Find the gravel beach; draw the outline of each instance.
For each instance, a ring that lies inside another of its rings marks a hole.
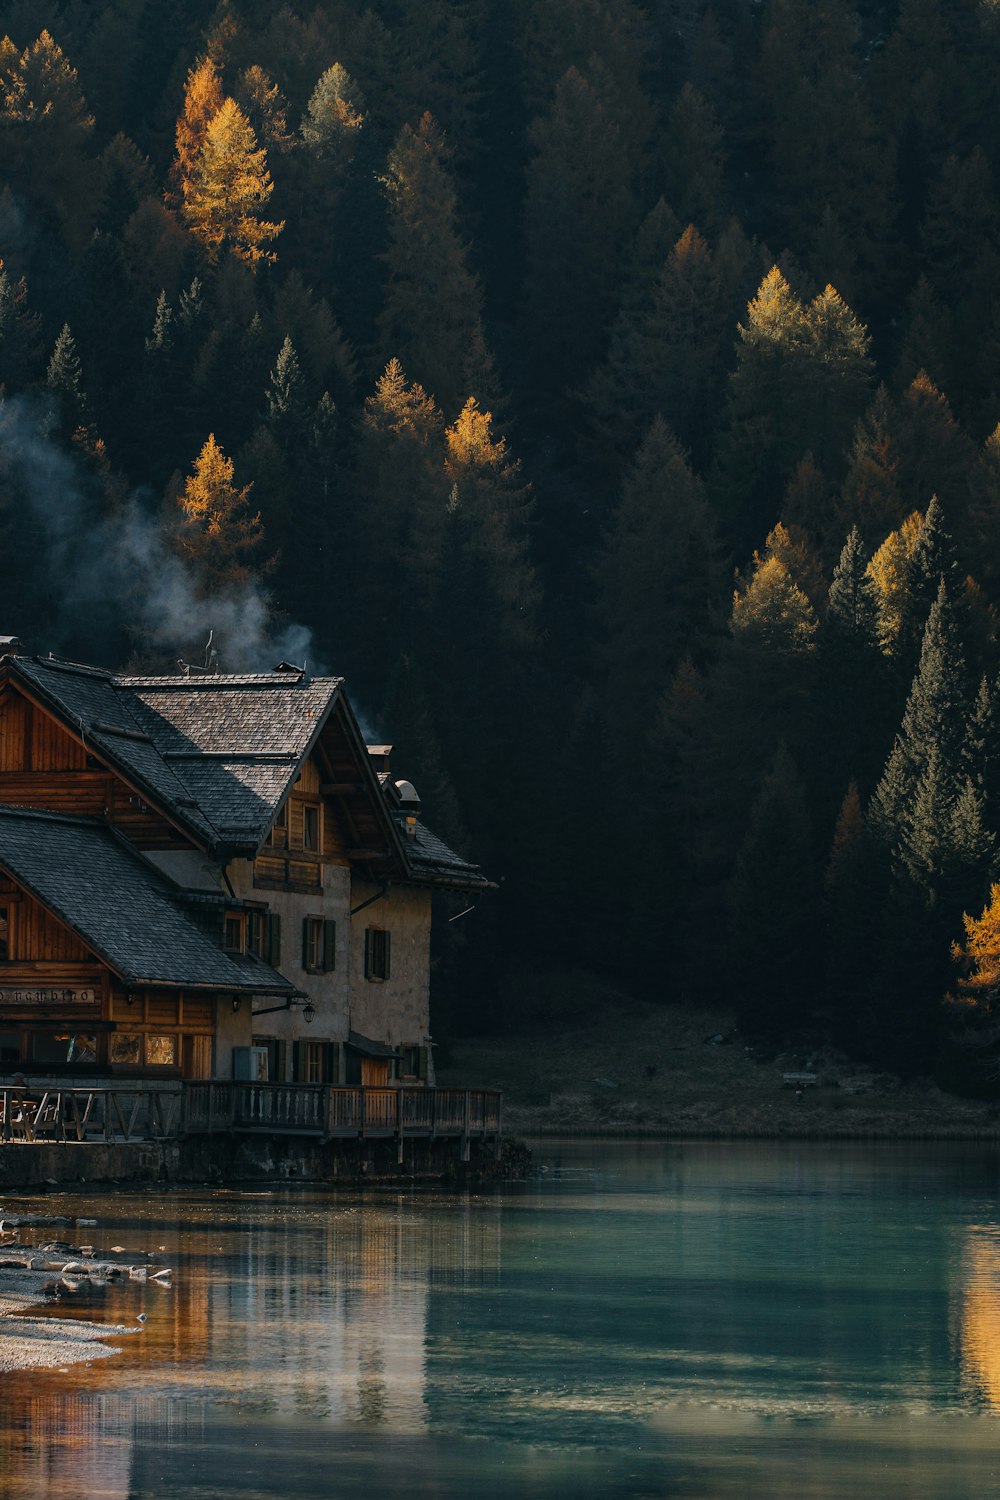
[[[133,1326],[98,1324],[77,1319],[33,1318],[22,1314],[44,1301],[43,1288],[52,1281],[52,1273],[0,1269],[0,1372],[36,1367],[60,1368],[109,1356],[117,1351],[105,1345],[104,1340],[139,1331]]]

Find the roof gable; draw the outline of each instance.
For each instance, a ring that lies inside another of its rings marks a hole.
[[[197,923],[169,882],[102,821],[0,806],[0,866],[50,913],[69,928],[129,986],[168,985],[186,989],[204,988],[285,994],[294,992],[290,982],[256,957],[227,955]]]

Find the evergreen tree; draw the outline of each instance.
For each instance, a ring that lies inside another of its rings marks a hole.
[[[657,704],[686,656],[704,657],[711,638],[719,632],[723,578],[714,522],[701,482],[692,472],[681,447],[660,417],[652,423],[624,483],[621,499],[614,513],[596,571],[597,604],[601,643],[596,654],[598,681],[605,685],[623,757],[650,734]]]
[[[57,338],[46,372],[46,386],[56,399],[60,415],[60,425],[64,436],[69,436],[73,431],[86,423],[90,411],[84,387],[82,369],[75,341],[68,324],[65,324]]]
[[[27,282],[23,276],[15,280],[0,257],[0,399],[7,388],[23,389],[35,375],[41,356],[41,317],[29,308]]]
[[[341,64],[336,63],[320,76],[312,93],[300,127],[303,142],[308,152],[322,164],[326,172],[342,177],[352,161],[357,145],[358,135],[364,122],[365,101],[361,91]]]
[[[0,144],[6,173],[16,181],[19,191],[40,209],[48,220],[57,224],[72,246],[85,243],[92,203],[92,167],[90,151],[94,126],[74,68],[46,29],[42,31],[36,41],[19,55],[5,37],[5,56],[0,58]]]
[[[881,915],[885,899],[885,876],[880,851],[866,823],[856,782],[851,783],[841,805],[824,875],[827,948],[826,971],[826,1006],[829,1028],[836,1043],[856,1053],[866,1040],[866,1013],[872,1001],[873,976],[876,971],[881,949]]]
[[[672,106],[664,142],[664,176],[667,198],[682,217],[709,229],[722,222],[724,174],[723,132],[712,108],[691,83],[685,83]]]
[[[537,370],[544,375],[546,407],[560,399],[569,387],[577,388],[601,352],[614,305],[617,274],[636,226],[631,164],[618,124],[607,112],[597,89],[573,66],[558,83],[550,109],[534,121],[528,134],[534,155],[529,163],[524,205],[527,264],[522,337]]]
[[[470,390],[480,400],[491,395],[492,377],[482,326],[482,296],[480,284],[467,265],[467,247],[458,230],[456,194],[447,164],[449,154],[442,133],[430,115],[424,114],[416,130],[404,125],[391,151],[383,181],[389,204],[389,243],[385,257],[389,277],[379,325],[382,348],[395,354],[447,411],[455,410]]]

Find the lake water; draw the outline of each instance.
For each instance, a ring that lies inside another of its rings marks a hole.
[[[145,1500],[351,1496],[547,1500],[865,1496],[966,1500],[1000,1496],[1000,1151],[989,1146],[946,1144],[575,1143],[536,1143],[537,1180],[454,1196],[425,1190],[181,1192],[62,1197],[1,1206],[97,1218],[97,1228],[52,1233],[156,1253],[175,1272],[171,1289],[140,1283],[113,1289],[85,1316],[113,1323],[147,1320],[114,1357],[67,1370],[0,1374],[0,1500]]]

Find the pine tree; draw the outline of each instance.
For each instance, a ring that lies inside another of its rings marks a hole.
[[[191,563],[205,593],[222,592],[250,581],[262,566],[260,559],[263,537],[260,514],[252,512],[249,502],[249,485],[239,489],[234,484],[235,465],[218,446],[214,435],[210,433],[178,498],[175,537],[178,553]]]
[[[500,632],[506,639],[522,646],[536,642],[539,590],[528,552],[527,528],[531,507],[530,491],[523,481],[520,463],[509,457],[505,438],[494,439],[491,413],[480,411],[474,397],[469,398],[455,423],[445,430],[444,472],[449,488],[449,510],[461,510],[466,524],[467,546],[482,568]]]
[[[442,133],[431,116],[425,113],[416,129],[404,125],[391,151],[383,181],[389,207],[389,243],[385,256],[388,280],[379,326],[382,347],[400,360],[447,411],[455,411],[469,391],[483,401],[492,395],[492,376],[482,328],[482,294],[479,282],[467,265],[467,247],[458,230],[457,198],[447,163],[449,155]]]
[[[321,163],[326,171],[342,177],[354,157],[359,133],[364,123],[365,100],[361,91],[341,64],[336,63],[321,75],[312,93],[300,127],[302,139],[307,151]]]
[[[297,354],[290,338],[286,335],[270,377],[266,397],[266,407],[268,423],[274,435],[291,448],[301,439],[305,429],[307,408],[305,385]]]
[[[280,233],[284,224],[269,222],[260,217],[273,189],[264,149],[258,148],[254,131],[234,100],[226,98],[209,123],[189,180],[185,180],[182,213],[186,223],[202,244],[210,260],[216,260],[225,247],[250,266],[277,259],[274,251],[266,248]]]
[[[85,242],[93,200],[90,148],[94,122],[80,88],[77,72],[47,30],[42,31],[35,42],[19,55],[6,37],[4,58],[0,58],[0,145],[5,171],[16,183],[19,191],[37,206],[76,248]]]
[[[658,700],[667,689],[684,657],[703,657],[720,627],[723,576],[714,522],[701,482],[691,471],[684,452],[662,419],[655,419],[627,475],[596,569],[597,608],[601,636],[596,658],[598,681],[604,684],[617,724],[616,737],[622,747],[639,743],[650,733]]]
[[[880,385],[869,408],[856,424],[849,465],[837,511],[838,517],[845,526],[857,525],[868,547],[880,545],[889,530],[899,525],[906,513],[899,472],[900,457],[894,433],[894,411],[889,393],[885,385]]]
[[[56,399],[60,414],[60,423],[64,436],[69,436],[73,431],[86,423],[90,411],[84,387],[82,369],[75,341],[68,324],[64,325],[58,336],[47,368],[46,385]]]
[[[723,221],[723,189],[724,171],[723,132],[713,110],[694,86],[685,82],[671,109],[664,145],[665,169],[664,175],[667,197],[681,218],[712,229]]]
[[[534,155],[529,163],[524,205],[527,265],[523,326],[524,341],[539,373],[544,374],[545,404],[560,400],[568,387],[578,388],[601,352],[613,308],[618,273],[636,226],[631,164],[617,122],[608,115],[598,91],[575,66],[559,81],[549,110],[534,121],[528,132]]]
[[[0,399],[7,387],[22,389],[34,378],[41,356],[41,317],[29,308],[27,282],[23,276],[15,281],[0,257]]]

